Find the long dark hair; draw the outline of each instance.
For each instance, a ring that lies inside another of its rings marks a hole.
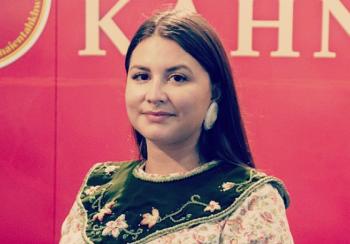
[[[204,161],[219,160],[254,167],[254,165],[245,134],[233,81],[232,71],[226,54],[222,44],[216,33],[203,17],[198,14],[180,11],[164,11],[156,14],[145,21],[139,28],[132,39],[126,54],[125,63],[126,72],[128,72],[131,57],[134,50],[141,41],[154,35],[158,35],[164,38],[174,41],[199,62],[209,75],[211,82],[213,99],[218,103],[219,109],[218,117],[212,129],[208,130],[202,129],[198,144],[199,155]],[[145,139],[139,132],[134,129],[134,134],[139,150],[141,159],[147,159],[147,151]]]

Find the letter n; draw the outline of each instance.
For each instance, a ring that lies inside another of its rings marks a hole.
[[[329,51],[329,37],[330,14],[332,14],[335,18],[341,25],[348,35],[350,35],[350,13],[339,0],[323,0],[322,23],[322,33],[321,50],[314,53],[314,57],[319,58],[335,58],[337,53]]]

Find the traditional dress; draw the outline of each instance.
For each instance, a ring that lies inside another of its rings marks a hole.
[[[186,244],[197,243],[228,243],[232,244],[249,243],[281,243],[286,244],[293,243],[285,213],[285,209],[289,203],[289,197],[282,182],[278,179],[248,167],[240,166],[220,161],[213,161],[202,165],[194,170],[181,174],[177,173],[165,176],[145,173],[144,164],[138,161],[120,163],[110,162],[96,164],[87,175],[75,202],[62,227],[61,244],[76,243],[182,243]]]

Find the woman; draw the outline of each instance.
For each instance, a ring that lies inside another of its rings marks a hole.
[[[133,127],[141,157],[138,161],[119,163],[109,162],[95,165],[90,171],[85,180],[75,203],[63,225],[61,243],[242,243],[293,243],[284,211],[288,204],[288,195],[281,181],[256,170],[246,141],[229,63],[221,43],[213,30],[201,16],[191,13],[168,11],[156,14],[144,22],[138,30],[132,40],[126,55],[125,65],[127,74],[127,83],[125,97],[128,116]]]

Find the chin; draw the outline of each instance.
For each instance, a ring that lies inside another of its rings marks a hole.
[[[145,138],[147,140],[151,142],[159,145],[163,144],[163,145],[176,143],[178,140],[178,132],[177,135],[172,134],[158,133],[141,133]]]
[[[145,139],[158,144],[168,144],[172,142],[173,141],[173,137],[162,135],[144,135]]]

